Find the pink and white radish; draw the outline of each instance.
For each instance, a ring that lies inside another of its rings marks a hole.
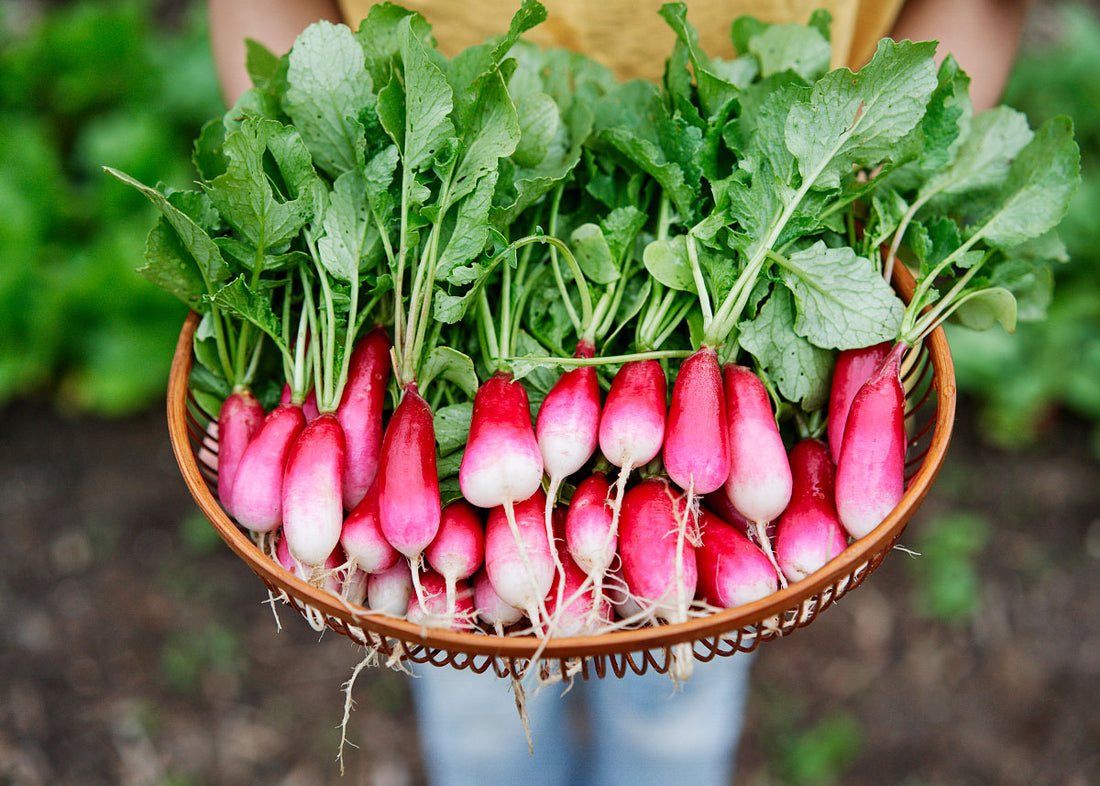
[[[418,584],[423,588],[423,600],[418,599],[415,594],[410,596],[405,616],[408,621],[428,627],[445,627],[455,631],[470,630],[476,614],[470,584],[464,579],[459,580],[453,588],[454,596],[450,597],[449,583],[444,577],[433,571],[429,570],[421,573]]]
[[[507,372],[496,372],[479,387],[474,399],[471,424],[459,471],[459,484],[464,498],[473,505],[484,508],[515,504],[529,498],[540,487],[543,471],[543,460],[533,429],[528,398],[524,386]]]
[[[599,446],[604,457],[619,469],[612,506],[614,527],[618,527],[621,506],[627,482],[632,470],[649,462],[659,454],[663,444],[667,415],[667,384],[663,368],[655,359],[624,362],[614,377],[601,414],[599,430]]]
[[[674,382],[664,435],[663,456],[664,468],[671,480],[688,493],[690,507],[696,495],[703,495],[721,488],[728,478],[730,470],[729,434],[721,368],[715,350],[709,347],[701,347],[682,362]]]
[[[569,555],[565,554],[561,559],[565,571],[555,577],[554,586],[546,596],[546,605],[551,624],[551,634],[564,637],[597,634],[608,628],[612,621],[612,606],[602,592],[596,593],[589,591],[590,578]]]
[[[891,346],[888,341],[867,347],[839,351],[833,373],[830,392],[827,425],[827,439],[833,463],[838,463],[845,425],[852,400],[862,385],[872,376],[888,353]]]
[[[340,542],[348,558],[353,564],[367,573],[375,573],[387,570],[397,562],[400,554],[386,538],[381,528],[378,483],[374,482],[361,501],[348,515],[344,520],[341,532]]]
[[[262,406],[249,389],[243,386],[237,386],[221,405],[217,422],[217,470],[218,476],[217,491],[220,503],[227,513],[233,516],[232,499],[232,484],[241,458],[248,443],[263,423],[265,414]]]
[[[750,534],[772,561],[778,571],[767,530],[768,524],[778,518],[790,501],[793,481],[786,449],[779,431],[768,392],[760,378],[748,367],[729,363],[722,369],[729,430],[730,473],[724,487],[733,506],[751,523]]]
[[[340,402],[336,409],[336,416],[344,430],[346,442],[345,468],[343,482],[343,501],[345,509],[350,511],[361,501],[373,482],[378,468],[383,432],[383,411],[386,389],[390,375],[390,340],[385,330],[379,327],[370,331],[357,342],[349,361],[347,378]]]
[[[405,390],[385,430],[378,471],[379,519],[383,533],[392,546],[409,560],[413,581],[416,586],[422,553],[436,536],[440,524],[441,504],[437,469],[434,425],[430,405],[419,395],[415,382],[405,386]],[[417,597],[423,597],[417,585]]]
[[[698,571],[698,587],[700,598],[711,605],[722,608],[733,608],[767,597],[778,589],[778,576],[772,563],[764,552],[735,527],[725,522],[709,511],[703,510],[701,514],[702,522],[701,544],[696,551]]]
[[[592,597],[599,598],[604,596],[603,586],[605,576],[617,553],[618,535],[612,510],[608,502],[610,485],[604,473],[597,470],[580,482],[571,498],[566,514],[564,529],[565,547],[571,559],[588,578],[592,586]]]
[[[334,549],[323,562],[320,573],[315,572],[311,566],[304,565],[292,555],[285,537],[279,537],[276,547],[276,558],[279,564],[294,576],[308,582],[317,581],[317,585],[336,596],[341,596],[342,582],[339,569],[345,562],[344,554],[338,549]]]
[[[270,411],[242,454],[232,487],[234,517],[244,527],[252,532],[263,533],[277,529],[283,523],[282,494],[283,477],[291,447],[305,426],[305,418],[299,406],[289,404],[277,406]]]
[[[342,487],[345,444],[343,430],[332,412],[324,412],[307,424],[294,442],[288,455],[282,486],[283,534],[292,555],[307,567],[319,568],[339,542],[344,521]]]
[[[523,611],[505,602],[495,590],[484,566],[474,574],[471,581],[472,585],[474,606],[478,617],[485,623],[494,629],[497,635],[503,635],[504,629],[519,622],[524,616]]]
[[[878,526],[900,501],[904,493],[904,466],[907,443],[904,420],[905,394],[900,379],[900,361],[907,348],[905,344],[899,342],[888,354],[874,374],[860,389],[854,398],[849,411],[836,474],[836,506],[841,523],[853,538],[862,538]]]
[[[582,366],[563,373],[540,404],[535,423],[535,432],[545,471],[549,478],[544,518],[548,536],[553,539],[553,510],[561,483],[568,477],[581,469],[593,455],[598,444],[601,401],[596,367]],[[573,356],[580,358],[591,358],[594,354],[594,347],[591,342],[580,340]],[[559,564],[559,578],[565,568]]]
[[[698,578],[695,547],[687,541],[681,522],[686,514],[686,500],[664,477],[650,477],[626,492],[622,501],[620,528],[620,553],[622,561],[622,573],[630,593],[652,617],[672,623],[687,622],[689,605],[696,592]],[[676,681],[690,679],[693,663],[691,644],[675,646],[669,672]]]
[[[827,445],[819,439],[802,439],[790,451],[789,457],[793,478],[793,489],[791,501],[779,519],[776,529],[775,552],[778,563],[788,581],[798,581],[812,574],[841,553],[847,547],[847,537],[837,515],[835,499],[835,468]]]
[[[444,579],[446,594],[445,612],[449,615],[455,614],[456,589],[459,582],[472,576],[484,562],[485,544],[484,526],[477,509],[461,498],[448,503],[442,510],[439,529],[436,536],[423,553],[429,566]]]
[[[540,489],[527,499],[509,508],[502,505],[493,508],[489,514],[485,536],[485,569],[495,591],[503,601],[524,611],[538,631],[542,629],[545,616],[544,600],[553,583],[556,568],[544,522],[545,496]]]
[[[398,561],[389,569],[375,573],[368,574],[367,583],[367,604],[371,611],[401,618],[406,614],[413,591],[413,580],[408,565],[403,561]]]

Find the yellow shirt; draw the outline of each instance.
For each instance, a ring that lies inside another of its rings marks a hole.
[[[544,47],[561,47],[584,53],[613,69],[620,78],[659,78],[676,36],[657,12],[665,0],[543,0],[549,17],[523,37]],[[733,57],[729,33],[731,23],[737,16],[748,14],[770,23],[806,22],[813,11],[822,7],[832,15],[833,66],[861,67],[873,54],[878,40],[888,34],[905,0],[733,0],[729,2],[697,2],[688,4],[688,20],[699,32],[701,45],[710,56]],[[520,0],[461,0],[455,3],[426,0],[402,0],[401,6],[421,12],[431,25],[441,51],[449,56],[506,31]],[[345,20],[354,28],[367,13],[372,0],[338,0]]]

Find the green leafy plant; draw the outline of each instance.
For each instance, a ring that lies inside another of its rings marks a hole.
[[[949,624],[960,624],[972,619],[981,607],[981,587],[976,562],[989,540],[989,524],[982,516],[965,512],[958,512],[940,516],[921,528],[916,546],[920,556],[909,563],[916,581],[912,597],[914,608],[924,617]]]
[[[151,369],[166,368],[185,311],[178,302],[134,275],[132,260],[141,256],[152,210],[142,198],[105,180],[100,168],[106,160],[155,180],[182,187],[191,179],[190,146],[202,121],[222,109],[200,7],[174,25],[160,24],[149,1],[104,2],[82,2],[53,7],[16,32],[13,15],[0,16],[0,139],[0,209],[5,217],[0,235],[0,403],[31,396],[48,396],[65,408],[116,415],[143,408],[162,395],[166,376]]]
[[[1005,102],[1026,113],[1034,124],[1061,114],[1073,117],[1082,159],[1082,182],[1058,231],[1065,245],[1062,261],[1048,278],[1046,294],[1020,304],[1018,328],[1012,337],[1001,331],[975,332],[953,326],[949,332],[960,388],[979,401],[983,437],[1004,447],[1022,447],[1036,442],[1052,414],[1063,408],[1092,423],[1095,449],[1100,455],[1100,311],[1100,230],[1094,217],[1100,209],[1100,108],[1093,91],[1081,88],[1100,80],[1100,20],[1092,7],[1070,4],[1058,10],[1056,34],[1033,42],[1023,50],[1006,91]]]

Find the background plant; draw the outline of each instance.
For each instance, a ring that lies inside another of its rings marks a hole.
[[[167,365],[184,311],[179,303],[132,272],[141,257],[153,210],[140,195],[120,187],[101,173],[107,161],[155,181],[183,187],[193,178],[189,149],[201,123],[223,109],[208,48],[203,7],[193,3],[179,20],[147,0],[124,0],[117,2],[80,2],[56,6],[4,3],[0,9],[0,211],[0,393],[0,405],[17,398],[48,397],[63,409],[117,415],[148,407],[163,394]]]

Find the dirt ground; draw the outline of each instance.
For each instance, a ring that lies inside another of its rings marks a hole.
[[[422,782],[405,678],[382,668],[365,671],[356,686],[345,777],[335,764],[343,685],[361,654],[339,635],[317,636],[302,619],[284,608],[279,632],[261,584],[198,516],[175,466],[161,411],[125,421],[67,420],[43,408],[21,404],[0,413],[0,782],[14,784],[285,784],[364,783],[388,786]],[[913,547],[949,514],[965,512],[987,525],[988,537],[955,572],[963,585],[972,567],[980,580],[960,596],[981,603],[977,614],[959,624],[918,613],[922,582],[915,557],[895,552],[871,578],[807,628],[761,648],[741,755],[739,783],[952,784],[1051,784],[1083,786],[1100,783],[1100,590],[1100,467],[1088,451],[1083,423],[1054,419],[1041,447],[1013,456],[977,444],[964,400],[955,439],[937,486],[902,539]]]

